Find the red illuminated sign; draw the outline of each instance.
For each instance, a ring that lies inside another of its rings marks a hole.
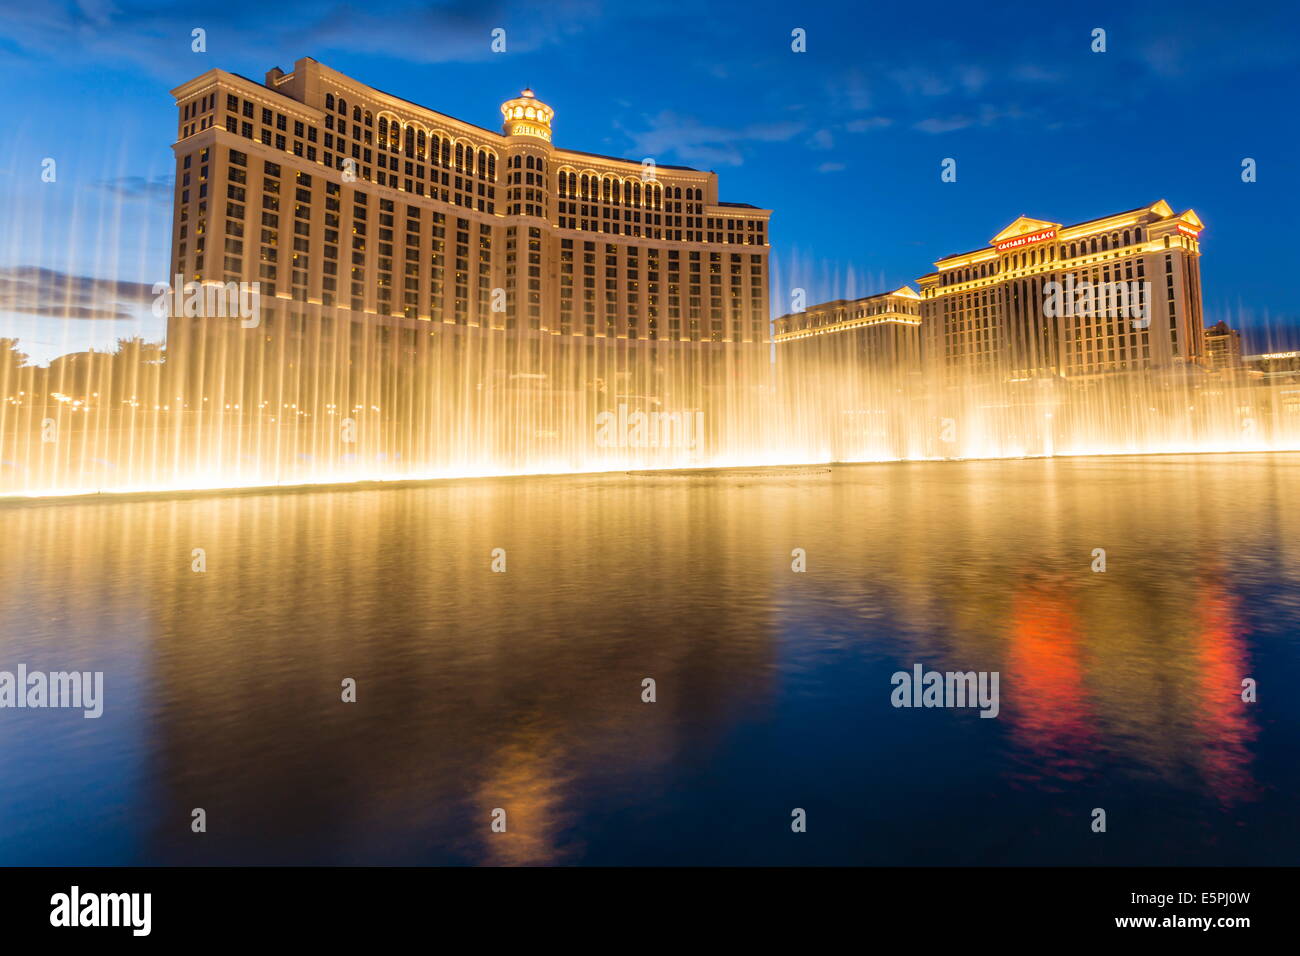
[[[1199,230],[1195,230],[1188,226],[1179,223],[1176,228],[1181,232],[1194,238],[1199,236]]]
[[[1034,233],[1028,234],[1001,242],[996,245],[997,251],[1003,251],[1049,239],[1054,238],[1056,234],[1056,229],[1049,229]]]

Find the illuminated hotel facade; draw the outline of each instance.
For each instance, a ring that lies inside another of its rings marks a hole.
[[[995,235],[984,248],[938,260],[935,271],[918,278],[919,294],[909,287],[857,300],[825,302],[775,320],[778,360],[793,366],[811,356],[852,357],[860,370],[907,373],[923,368],[934,383],[955,385],[1058,378],[1084,381],[1116,373],[1220,364],[1207,355],[1207,334],[1203,326],[1198,237],[1203,225],[1192,209],[1177,215],[1165,201],[1071,226],[1021,216]]]
[[[429,349],[429,339],[464,343],[481,334],[514,372],[538,371],[562,343],[593,358],[590,377],[605,378],[679,352],[722,368],[739,351],[763,351],[769,341],[768,210],[719,200],[716,173],[560,149],[552,141],[554,111],[528,90],[502,104],[502,131],[494,132],[401,100],[305,57],[290,74],[274,68],[262,84],[216,68],[172,90],[179,113],[171,275],[205,283],[260,282],[263,321],[255,330],[234,330],[239,324],[171,315],[168,327],[169,361],[184,367],[184,378],[213,378],[213,355],[240,366],[243,383],[255,365],[264,379],[329,360],[351,368],[397,366]]]
[[[1178,214],[1163,199],[1152,205],[1069,226],[1021,216],[993,237],[985,247],[936,261],[936,270],[919,278],[926,365],[945,382],[955,383],[981,377],[1023,380],[1047,377],[1086,378],[1118,372],[1170,368],[1203,362],[1204,342],[1198,237],[1203,225],[1192,209]],[[1052,308],[1051,289],[1063,289],[1077,297],[1079,290],[1092,290],[1089,299],[1074,298],[1072,307]]]
[[[919,371],[921,366],[921,298],[908,285],[894,291],[852,300],[838,300],[813,306],[803,312],[784,315],[775,320],[774,339],[780,348],[779,354],[789,361],[800,359],[818,360],[833,357],[848,359],[867,368],[900,372]]]
[[[1242,364],[1241,339],[1240,332],[1229,327],[1225,321],[1221,321],[1205,329],[1205,357],[1207,366],[1214,370],[1219,371],[1240,368]]]

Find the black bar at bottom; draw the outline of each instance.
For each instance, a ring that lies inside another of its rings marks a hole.
[[[578,934],[616,918],[630,934],[672,939],[659,934],[703,922],[736,935],[844,931],[861,940],[878,931],[905,931],[920,940],[1044,940],[1044,935],[1183,940],[1194,936],[1230,943],[1251,932],[1281,933],[1294,921],[1296,868],[1219,868],[581,869],[527,870],[350,868],[0,869],[5,935],[74,938],[82,944],[117,938],[205,942],[264,940],[339,942],[346,939],[395,942],[435,928],[456,929],[500,943],[501,933],[521,933],[539,943],[556,932]],[[115,920],[118,926],[70,925]],[[146,937],[144,896],[149,893]]]

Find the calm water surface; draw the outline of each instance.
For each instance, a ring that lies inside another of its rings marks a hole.
[[[567,477],[449,483],[379,489],[21,503],[0,505],[0,670],[103,670],[105,715],[89,721],[78,711],[0,709],[0,862],[11,864],[381,863],[752,864],[1300,863],[1300,740],[1300,457],[1248,455],[882,465],[700,475]],[[974,710],[892,708],[890,675],[919,663],[928,669],[1000,672],[1001,715],[981,720]],[[1108,811],[1108,833],[1090,832],[1092,808]],[[808,833],[790,832],[794,807],[808,811]],[[194,807],[207,810],[208,833],[190,832]],[[357,680],[357,703],[340,702],[340,681]],[[1258,681],[1258,703],[1241,702],[1242,679]],[[656,679],[658,702],[641,702],[642,678]],[[490,833],[491,812],[506,809],[508,832]],[[807,573],[791,572],[793,548],[807,551]],[[491,573],[494,548],[506,549],[507,573]],[[1093,548],[1106,549],[1107,572],[1091,572]],[[205,549],[207,571],[191,571],[192,549]]]

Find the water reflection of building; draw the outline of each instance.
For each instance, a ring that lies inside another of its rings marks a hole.
[[[1061,588],[1043,586],[1041,582],[1019,588],[1012,600],[1004,690],[1013,740],[1033,757],[1025,771],[1038,784],[1053,787],[1083,779],[1095,766],[1098,737],[1093,700],[1086,683],[1087,636],[1080,625],[1077,597]]]
[[[1241,678],[1257,676],[1239,588],[1247,587],[1270,634],[1286,632],[1300,518],[1278,494],[1278,460],[1254,459],[918,463],[764,481],[592,478],[457,483],[384,491],[105,500],[15,508],[7,520],[13,546],[0,555],[0,592],[17,656],[103,654],[111,715],[128,735],[105,773],[157,811],[130,815],[144,834],[135,859],[147,862],[542,862],[581,858],[580,840],[610,844],[641,811],[657,836],[665,807],[703,788],[711,807],[728,743],[782,725],[781,746],[808,751],[809,734],[841,726],[840,714],[814,705],[815,722],[802,723],[798,684],[818,699],[838,686],[847,707],[887,697],[893,665],[1001,672],[1002,711],[996,722],[956,713],[931,715],[936,723],[973,722],[988,749],[968,755],[1010,775],[1009,783],[1080,794],[1099,781],[1109,792],[1157,797],[1160,808],[1230,804],[1253,794],[1278,806],[1286,749],[1254,763],[1263,712],[1240,700]],[[840,665],[845,651],[888,659],[873,690]],[[788,543],[808,547],[811,574],[790,574]],[[1090,547],[1112,541],[1108,573],[1088,571]],[[208,809],[211,841],[188,831],[191,808]],[[491,574],[486,557],[496,544],[509,548],[509,573]],[[359,680],[358,704],[338,701],[341,676]],[[641,677],[659,678],[659,703],[640,703]],[[941,759],[925,783],[941,790],[955,778]],[[508,810],[509,834],[489,832],[494,807]],[[771,776],[746,741],[740,765]],[[118,826],[119,809],[97,800],[94,813]],[[207,572],[191,571],[193,547],[206,549]]]
[[[1244,631],[1235,597],[1218,576],[1205,581],[1197,603],[1200,624],[1193,650],[1200,676],[1199,727],[1202,733],[1203,747],[1199,766],[1207,785],[1221,803],[1228,805],[1253,798],[1255,788],[1250,747],[1258,733],[1251,709],[1254,705],[1243,699],[1244,680],[1251,677]]]
[[[585,835],[572,830],[586,803],[608,799],[609,779],[627,776],[653,787],[679,762],[727,735],[738,712],[772,692],[766,609],[695,605],[702,595],[734,592],[748,572],[727,562],[746,524],[713,525],[707,543],[685,508],[663,509],[667,493],[609,486],[599,497],[556,495],[564,486],[547,482],[467,482],[378,494],[215,498],[138,508],[129,535],[105,538],[104,521],[121,510],[99,509],[77,537],[87,549],[124,539],[129,549],[165,556],[177,542],[202,541],[209,560],[205,575],[170,557],[150,565],[156,594],[149,611],[155,678],[165,691],[154,726],[167,820],[202,805],[228,828],[219,845],[196,845],[185,828],[162,827],[152,854],[173,861],[550,863],[567,861]],[[667,567],[694,548],[704,564],[685,587],[679,575],[648,575],[625,543],[648,539]],[[497,543],[509,550],[509,572],[495,575],[483,559]],[[357,704],[341,704],[338,682],[347,675],[358,680]],[[436,576],[425,561],[407,558],[427,551],[434,528],[439,538]],[[490,831],[491,813],[498,806],[507,812],[507,833]],[[642,680],[658,680],[658,702],[641,702]],[[689,627],[678,616],[688,594],[692,609]]]

